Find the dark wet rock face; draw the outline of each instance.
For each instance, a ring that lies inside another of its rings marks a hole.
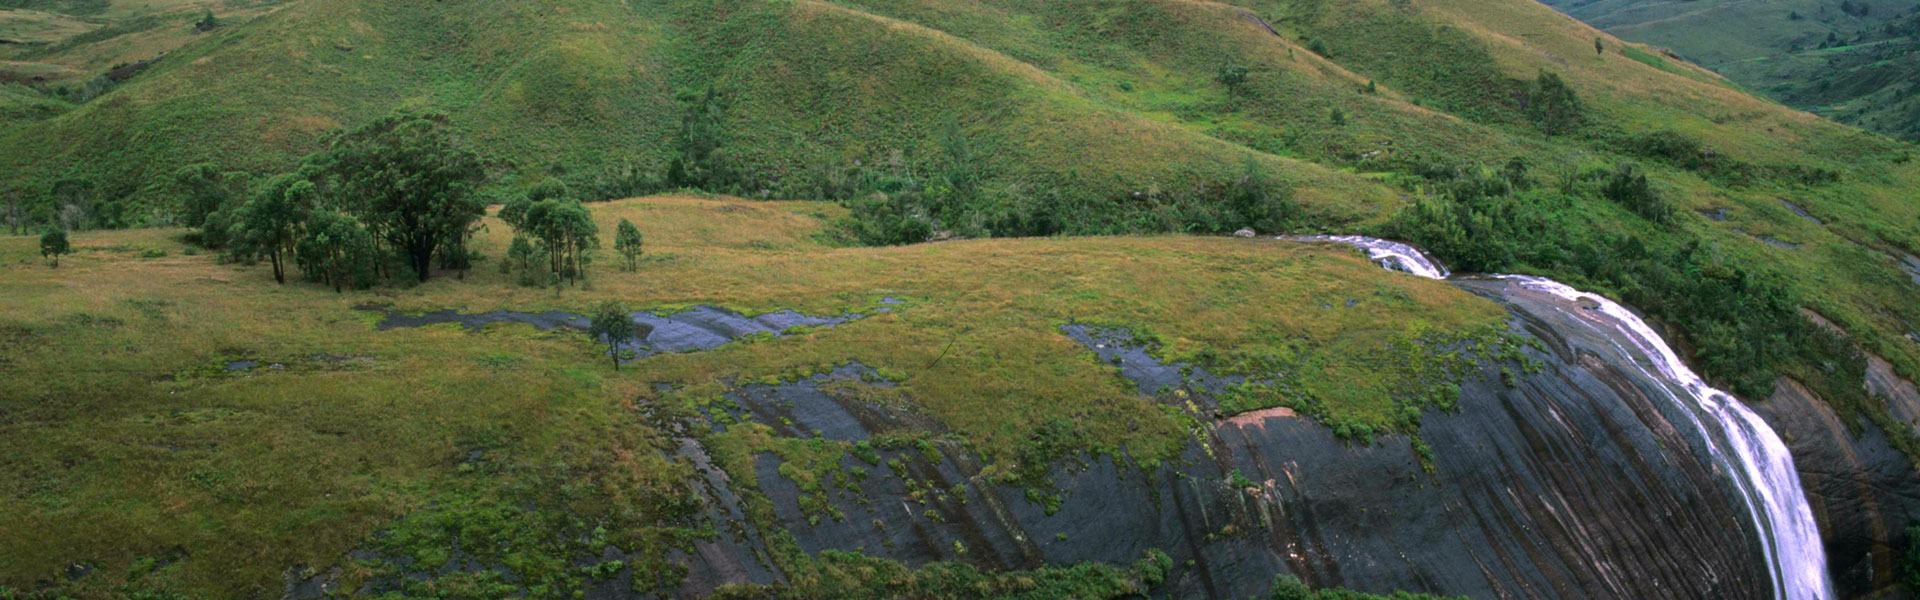
[[[1874,598],[1896,586],[1900,576],[1894,563],[1909,544],[1906,528],[1920,520],[1920,476],[1907,457],[1889,444],[1885,433],[1870,423],[1845,423],[1823,401],[1795,381],[1780,379],[1774,395],[1754,408],[1788,443],[1811,507],[1820,526],[1832,580],[1839,598]],[[1871,356],[1866,385],[1870,392],[1885,398],[1895,419],[1912,426],[1920,422],[1920,396],[1913,384],[1900,379],[1886,362]]]
[[[1784,249],[1794,249],[1798,248],[1800,244],[1779,239],[1772,236],[1763,234],[1756,237],[1767,244]]]
[[[985,482],[978,459],[956,444],[880,449],[875,464],[845,456],[840,464],[852,486],[827,488],[824,497],[841,519],[803,509],[805,492],[781,474],[781,459],[769,453],[754,458],[753,469],[784,530],[807,552],[854,550],[915,565],[954,559],[997,570],[1091,562],[1127,563],[1151,548],[1166,551],[1177,565],[1158,597],[1237,598],[1265,594],[1274,574],[1293,573],[1313,584],[1380,592],[1402,589],[1497,598],[1766,598],[1772,593],[1757,535],[1727,481],[1646,391],[1647,383],[1607,364],[1605,340],[1567,339],[1552,322],[1515,305],[1515,324],[1546,341],[1548,369],[1504,386],[1495,365],[1464,385],[1458,414],[1429,414],[1420,433],[1435,450],[1434,472],[1425,472],[1406,438],[1387,438],[1373,446],[1353,446],[1284,409],[1270,409],[1215,422],[1177,461],[1148,468],[1115,457],[1087,457],[1054,465],[1051,490],[1032,491]],[[744,386],[732,395],[737,410],[789,437],[858,441],[881,433],[938,427],[904,407],[865,403],[829,392],[834,380],[863,377],[857,366],[801,382]],[[1141,388],[1183,406],[1189,397],[1199,406],[1231,380],[1157,361],[1123,330],[1071,325],[1063,330]],[[717,569],[695,567],[691,578],[726,577]],[[733,555],[760,556],[764,551],[734,547]]]
[[[782,310],[749,317],[728,309],[710,306],[696,306],[681,311],[668,313],[644,311],[631,313],[637,327],[635,342],[622,345],[622,349],[632,351],[636,358],[662,353],[678,353],[708,350],[751,335],[764,334],[778,336],[795,327],[820,327],[837,325],[864,317],[861,312],[834,316],[812,316],[789,310]],[[528,324],[542,331],[560,328],[589,329],[591,319],[583,315],[561,311],[531,312],[500,311],[472,314],[463,314],[451,309],[414,315],[388,310],[375,328],[381,331],[449,323],[456,323],[469,330],[477,330],[491,324],[504,323]],[[899,301],[888,297],[874,312],[889,312]]]
[[[1002,571],[1094,561],[1125,565],[1152,548],[1167,552],[1176,567],[1153,597],[1240,598],[1265,595],[1274,575],[1291,573],[1318,587],[1339,586],[1377,593],[1406,590],[1490,598],[1772,598],[1773,585],[1752,519],[1697,433],[1640,369],[1625,368],[1619,347],[1570,323],[1582,309],[1503,289],[1505,281],[1456,282],[1509,307],[1515,331],[1544,342],[1528,353],[1547,367],[1504,384],[1497,364],[1462,383],[1458,412],[1426,414],[1419,435],[1433,450],[1432,472],[1425,470],[1407,438],[1389,435],[1370,447],[1342,442],[1327,428],[1281,408],[1217,419],[1213,398],[1240,379],[1161,361],[1123,329],[1068,324],[1061,330],[1146,393],[1205,422],[1178,459],[1146,466],[1122,456],[1077,457],[1052,464],[1047,490],[1000,485],[970,448],[941,436],[945,429],[875,371],[854,363],[797,381],[735,384],[698,419],[667,421],[677,456],[693,467],[702,523],[718,533],[670,556],[687,571],[673,595],[694,598],[735,583],[777,584],[785,580],[770,550],[785,538],[807,553],[845,549],[915,565],[954,560]],[[1915,477],[1895,453],[1862,452],[1854,441],[1828,461],[1801,446],[1843,448],[1820,439],[1858,440],[1817,413],[1775,401],[1786,416],[1768,416],[1789,437],[1815,500],[1823,531],[1885,531],[1877,537],[1844,534],[1828,542],[1843,592],[1861,589],[1845,577],[1884,580],[1899,532],[1887,528],[1914,513],[1889,508],[1891,496],[1912,502]],[[778,437],[862,448],[840,456],[832,483],[805,490],[773,451],[751,455],[744,473],[728,473],[710,454],[710,444],[744,422],[760,423]],[[656,315],[647,343],[667,348],[667,339],[719,340],[825,321],[759,321],[731,314],[690,312],[683,319]],[[592,597],[635,597],[623,584],[596,585]],[[756,523],[754,505],[763,507],[773,522]],[[707,332],[668,335],[677,326]],[[571,327],[563,316],[539,322]]]
[[[1161,489],[1161,497],[1181,499],[1184,520],[1147,528],[1103,521],[1120,515],[1149,524],[1168,519],[1146,496],[1122,503],[1127,494],[1104,477],[1066,476],[1064,486],[1076,488],[1055,518],[1067,522],[1092,515],[1095,526],[1114,531],[1090,547],[1127,548],[1185,542],[1200,566],[1175,581],[1185,596],[1240,597],[1263,590],[1268,576],[1285,570],[1319,586],[1337,585],[1377,592],[1405,589],[1489,597],[1630,598],[1762,598],[1772,593],[1756,534],[1722,478],[1633,378],[1601,361],[1591,346],[1605,341],[1558,338],[1552,325],[1516,306],[1516,321],[1548,342],[1547,371],[1520,378],[1513,389],[1500,384],[1496,366],[1464,385],[1458,414],[1428,414],[1420,434],[1435,450],[1435,471],[1425,474],[1406,439],[1389,438],[1369,448],[1344,444],[1323,427],[1280,409],[1244,414],[1217,424],[1211,455],[1182,469],[1186,486]],[[1246,489],[1192,488],[1190,481],[1223,481],[1235,471],[1256,485]]]
[[[1906,272],[1911,280],[1916,284],[1920,284],[1920,257],[1916,257],[1910,254],[1902,253],[1898,253],[1896,257],[1897,261],[1902,269]]]
[[[1245,382],[1247,378],[1239,376],[1215,376],[1202,367],[1163,363],[1151,355],[1150,350],[1128,330],[1081,324],[1068,324],[1061,327],[1062,332],[1070,338],[1093,351],[1101,360],[1117,366],[1122,377],[1135,384],[1136,390],[1144,394],[1156,396],[1177,391],[1185,392],[1200,400],[1212,402],[1223,392],[1226,386]],[[1217,404],[1210,404],[1206,408],[1217,409]]]
[[[1805,208],[1782,197],[1779,201],[1798,216],[1815,224],[1824,225],[1823,221],[1809,213]]]

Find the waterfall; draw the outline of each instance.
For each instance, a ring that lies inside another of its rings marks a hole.
[[[1517,275],[1493,275],[1525,289],[1558,297],[1580,311],[1581,321],[1606,335],[1649,379],[1660,382],[1705,440],[1713,459],[1728,472],[1761,537],[1776,598],[1788,600],[1824,600],[1832,597],[1823,546],[1791,455],[1777,433],[1733,395],[1714,388],[1693,372],[1646,322],[1624,306],[1596,294],[1585,293],[1550,279]],[[1345,243],[1361,248],[1376,262],[1387,268],[1433,279],[1447,278],[1447,269],[1411,245],[1360,236],[1300,236],[1281,239]]]

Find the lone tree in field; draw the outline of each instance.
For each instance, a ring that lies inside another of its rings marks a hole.
[[[1597,54],[1604,55],[1604,47],[1602,38],[1596,37],[1594,40],[1594,47]]]
[[[636,336],[636,327],[628,311],[618,301],[608,301],[599,305],[592,318],[589,333],[597,338],[604,339],[609,345],[609,354],[617,372],[619,369],[619,352],[621,345]]]
[[[1542,71],[1523,99],[1525,111],[1543,133],[1550,137],[1568,133],[1580,126],[1584,119],[1582,104],[1575,92],[1555,73]]]
[[[57,269],[59,256],[70,252],[71,250],[66,231],[56,226],[49,226],[42,235],[40,239],[40,247],[43,258],[51,257],[52,267]]]
[[[642,253],[643,239],[642,234],[633,223],[623,217],[619,222],[614,247],[626,259],[628,271],[637,269],[637,260]]]
[[[1216,80],[1228,88],[1230,92],[1238,92],[1240,88],[1248,79],[1249,68],[1235,64],[1221,66],[1216,74]]]
[[[310,164],[345,211],[359,217],[375,235],[407,260],[420,281],[429,279],[436,253],[463,246],[460,239],[470,235],[486,208],[474,193],[487,176],[482,158],[465,147],[455,135],[447,115],[430,112],[409,112],[378,119],[355,129],[330,135],[327,150],[310,158]]]

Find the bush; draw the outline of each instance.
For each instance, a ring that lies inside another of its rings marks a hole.
[[[840,230],[851,236],[853,241],[863,245],[876,246],[911,244],[927,241],[932,235],[933,229],[931,221],[914,201],[914,195],[909,193],[890,195],[877,193],[846,203],[851,213],[836,224]]]
[[[1652,222],[1665,225],[1673,222],[1676,211],[1671,204],[1652,190],[1649,180],[1636,164],[1627,162],[1617,163],[1601,187],[1604,196]]]
[[[1549,273],[1570,283],[1599,291],[1638,308],[1655,320],[1678,326],[1684,347],[1691,347],[1703,375],[1731,387],[1736,394],[1753,399],[1770,395],[1774,378],[1790,372],[1845,405],[1859,395],[1857,374],[1865,361],[1849,343],[1799,316],[1800,300],[1775,274],[1747,268],[1687,233],[1670,229],[1645,237],[1595,231],[1592,212],[1580,208],[1580,198],[1557,191],[1538,190],[1504,194],[1486,170],[1451,169],[1449,178],[1435,182],[1438,190],[1398,213],[1379,233],[1417,243],[1460,271],[1496,272],[1523,269]],[[1671,219],[1672,208],[1648,190],[1643,173],[1623,165],[1603,175],[1601,194],[1638,212]],[[1590,187],[1575,185],[1575,193],[1588,193]]]

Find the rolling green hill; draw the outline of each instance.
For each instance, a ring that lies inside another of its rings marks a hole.
[[[897,210],[963,236],[1270,229],[1353,231],[1385,228],[1420,196],[1450,197],[1465,215],[1491,210],[1460,194],[1462,178],[1481,169],[1518,168],[1509,188],[1558,188],[1554,199],[1524,201],[1518,210],[1552,222],[1472,238],[1534,237],[1489,263],[1452,253],[1478,268],[1537,269],[1675,306],[1674,325],[1697,337],[1718,326],[1677,314],[1703,294],[1581,262],[1580,254],[1611,254],[1628,237],[1675,262],[1689,243],[1756,273],[1777,274],[1782,286],[1908,371],[1920,373],[1920,353],[1908,337],[1920,315],[1898,264],[1920,250],[1920,211],[1910,192],[1920,175],[1911,146],[1842,126],[1746,94],[1710,72],[1613,39],[1602,43],[1626,52],[1594,52],[1594,29],[1528,2],[1252,0],[1237,4],[1168,0],[1067,5],[1037,1],[563,2],[375,3],[362,0],[304,0],[234,8],[211,29],[194,26],[197,5],[111,6],[72,14],[98,28],[16,51],[16,56],[85,72],[104,48],[143,35],[169,51],[97,77],[26,87],[0,140],[1,189],[29,208],[27,219],[106,227],[171,222],[178,210],[169,174],[194,162],[258,176],[289,167],[328,131],[407,107],[444,110],[494,162],[496,194],[555,177],[614,196],[657,190],[691,113],[713,121],[719,157],[735,175],[714,190],[761,198],[849,199],[867,189],[893,191]],[[1651,222],[1601,192],[1616,163],[1641,162],[1653,197],[1678,218]],[[1747,356],[1710,371],[1720,378],[1752,377],[1749,393],[1767,389],[1776,359]],[[1728,338],[1702,352],[1742,346]]]
[[[1157,273],[1218,270],[1217,294],[1194,298],[1158,288],[1145,308],[1109,281],[1097,297],[1070,296],[1035,275],[1048,319],[1072,319],[1077,306],[1150,313],[1182,356],[1256,364],[1302,323],[1240,333],[1246,316],[1221,309],[1202,323],[1180,322],[1182,311],[1214,311],[1262,292],[1312,296],[1262,263],[1191,238],[995,241],[879,251],[845,245],[924,242],[930,237],[1025,237],[1234,231],[1371,233],[1417,241],[1460,269],[1544,274],[1622,299],[1647,313],[1709,378],[1756,402],[1786,379],[1806,384],[1850,423],[1876,423],[1915,457],[1920,441],[1858,384],[1869,352],[1909,379],[1920,375],[1920,271],[1920,176],[1919,147],[1761,99],[1712,71],[1610,35],[1530,0],[1095,0],[686,0],[151,2],[76,0],[0,9],[0,26],[22,43],[0,46],[0,197],[26,232],[52,222],[84,230],[175,226],[184,213],[173,173],[203,163],[243,184],[291,169],[330,133],[405,109],[443,111],[490,164],[489,196],[505,200],[552,179],[592,201],[688,190],[763,200],[809,200],[773,226],[728,216],[752,208],[701,208],[673,223],[672,286],[621,283],[617,289],[665,306],[712,301],[758,311],[789,307],[859,311],[911,272],[913,293],[1032,319],[1022,296],[969,297],[956,281],[999,292],[979,263],[1018,273],[1023,255],[1052,252],[1058,280],[1105,280],[1104,260],[1132,264],[1124,283],[1157,286]],[[448,421],[492,432],[530,409],[509,390],[490,390],[469,413],[417,414],[361,436],[323,467],[360,505],[302,498],[263,512],[227,515],[200,503],[206,490],[251,499],[279,493],[200,480],[165,497],[204,521],[169,520],[175,507],[128,499],[145,481],[128,473],[100,473],[98,486],[6,499],[18,523],[65,510],[145,526],[154,547],[185,536],[243,567],[233,574],[194,567],[186,587],[235,594],[263,589],[291,562],[335,558],[389,519],[438,500],[429,483],[455,447]],[[985,392],[969,379],[915,382],[967,442],[994,456],[1026,458],[1050,417],[1085,420],[1094,435],[1072,447],[1164,452],[1182,424],[1151,409],[1090,416],[1059,407],[1028,413],[991,405],[1077,368],[999,357],[1021,369]],[[77,293],[102,298],[90,310],[128,323],[162,280],[247,310],[305,306],[324,320],[365,325],[347,302],[300,287],[297,305],[273,291],[225,294],[230,267],[181,255],[160,263],[186,279],[140,278],[139,248],[186,253],[174,230],[96,232]],[[241,336],[197,327],[186,340],[89,325],[87,312],[54,323],[24,304],[0,316],[42,365],[102,348],[177,348],[204,372]],[[594,376],[568,368],[528,377],[525,385],[567,390],[591,419],[527,443],[539,458],[571,456],[575,440],[622,427]],[[606,489],[672,487],[649,440],[619,440],[590,466]],[[784,377],[845,357],[767,356],[786,346],[766,345],[686,367],[698,377]],[[1421,303],[1403,338],[1437,322],[1456,329],[1498,318],[1454,291],[1436,301],[1412,291],[1377,291]],[[453,305],[508,309],[490,290],[433,283],[423,293],[396,284],[371,291],[418,311]],[[108,527],[39,557],[0,564],[0,581],[28,582],[118,538]],[[0,417],[56,419],[73,431],[158,428],[132,414],[2,406]],[[1394,432],[1393,391],[1368,389],[1340,417]],[[56,431],[21,451],[36,470],[15,489],[54,485]],[[456,397],[453,380],[508,359],[451,347],[463,370],[412,380]],[[703,143],[726,175],[683,186],[672,175]],[[1398,356],[1326,364],[1328,396]],[[63,269],[13,280],[40,304],[60,303]],[[979,351],[1025,348],[1056,331],[1025,321]],[[214,414],[206,436],[247,436],[283,426]],[[1350,255],[1338,268],[1313,268],[1315,286],[1375,273]],[[13,269],[32,268],[33,241],[11,234],[0,247]],[[53,381],[13,382],[17,397],[54,398],[72,391]],[[369,395],[347,408],[368,421],[393,417],[394,408]],[[512,334],[485,349],[502,353],[558,352]],[[310,549],[284,548],[323,523],[347,523]],[[173,373],[187,367],[131,350],[126,364]],[[1690,12],[1643,7],[1634,23],[1685,21]],[[472,245],[493,261],[508,245],[500,227]],[[1350,344],[1349,330],[1314,330],[1306,346]],[[263,411],[326,420],[318,409],[269,402]],[[649,203],[618,204],[643,224],[668,212]],[[298,473],[275,471],[262,479],[314,494]],[[379,357],[425,373],[429,359],[397,351]],[[402,438],[434,458],[384,456]],[[582,309],[577,298],[548,302],[516,289],[522,303]],[[1626,15],[1630,3],[1593,4],[1567,10]],[[258,325],[275,337],[316,335],[283,323]],[[818,253],[840,261],[818,274],[799,262]],[[778,265],[736,263],[761,251],[779,254]],[[1724,61],[1768,56],[1759,46],[1730,51]],[[212,309],[159,310],[200,323]],[[289,447],[326,447],[302,429]],[[969,330],[948,314],[930,331]],[[888,342],[858,339],[874,357]],[[138,441],[88,451],[132,452]],[[616,393],[653,393],[622,380]],[[266,470],[226,450],[218,458]],[[1097,386],[1032,395],[1070,397]],[[157,393],[145,380],[115,385]],[[43,341],[73,330],[74,344]]]
[[[1913,103],[1920,80],[1920,6],[1908,0],[1848,0],[1841,2],[1818,0],[1761,3],[1725,1],[1549,0],[1545,3],[1626,40],[1659,46],[1724,75],[1745,88],[1835,120],[1909,140],[1920,139],[1920,106]]]

